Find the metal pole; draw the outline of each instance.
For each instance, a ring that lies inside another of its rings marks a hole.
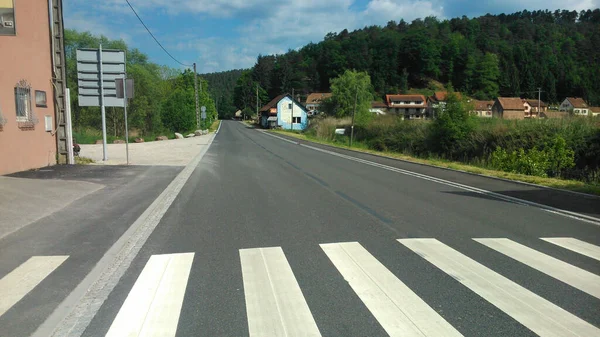
[[[538,119],[541,115],[541,88],[538,88]]]
[[[99,46],[99,66],[100,88],[100,94],[101,114],[102,122],[103,144],[103,161],[107,161],[107,147],[106,124],[106,114],[104,102],[104,92],[103,75],[102,52],[102,43]]]
[[[195,96],[196,120],[197,118],[197,129],[200,129],[200,115],[199,104],[198,89],[198,85],[196,67],[196,63],[193,63],[194,78]]]
[[[126,75],[123,79],[123,86],[124,106],[124,110],[125,128],[126,148],[126,161],[128,166],[129,164],[129,160],[128,141],[129,143],[128,134],[128,124],[127,105],[128,103],[127,98],[126,79]]]
[[[356,109],[357,105],[358,89],[358,85],[356,86],[355,101],[354,108],[352,117],[351,132],[351,136],[349,142],[349,146],[352,147],[353,139],[354,124],[355,118]]]
[[[293,132],[293,126],[294,110],[294,89],[292,89],[292,101],[291,118],[291,125],[290,123],[291,128],[290,128]]]
[[[67,88],[65,92],[65,99],[66,103],[65,108],[66,130],[67,156],[67,163],[71,165],[75,164],[74,157],[73,143],[72,124],[71,112],[70,97],[70,89]]]

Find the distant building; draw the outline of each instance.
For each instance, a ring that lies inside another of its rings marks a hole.
[[[399,115],[405,119],[425,119],[427,116],[427,104],[425,96],[421,95],[386,95],[386,102],[388,107],[388,111],[395,114]]]
[[[447,102],[448,92],[444,91],[434,92],[434,95],[427,97],[427,109],[429,117],[434,117],[437,110],[441,109],[442,112],[445,111],[446,104]],[[460,100],[462,97],[461,93],[457,92],[455,94]]]
[[[571,112],[577,115],[588,115],[590,108],[585,100],[579,98],[567,97],[561,104],[558,111],[565,112]]]
[[[60,143],[64,148],[67,138],[58,139],[57,135],[64,130],[63,118],[57,119],[58,114],[57,103],[61,100],[61,105],[65,102],[63,97],[56,97],[54,89],[60,89],[62,93],[65,88],[64,81],[59,82],[55,79],[63,74],[59,68],[60,57],[54,57],[53,52],[62,52],[63,47],[52,35],[52,27],[62,27],[62,17],[54,17],[58,25],[50,22],[51,14],[48,0],[1,0],[0,5],[0,164],[0,175],[52,165],[66,160],[66,147],[57,152]],[[62,2],[55,0],[54,2],[60,10]]]
[[[494,104],[494,101],[483,101],[475,100],[471,102],[473,105],[474,110],[473,111],[473,115],[480,117],[487,118],[491,118],[492,116],[492,108]]]
[[[307,96],[307,98],[305,104],[305,106],[308,111],[308,115],[313,115],[318,114],[321,110],[321,105],[323,101],[329,98],[331,98],[332,94],[333,93],[312,93]]]
[[[505,119],[525,119],[525,107],[523,102],[521,98],[517,97],[498,97],[494,102],[492,109],[492,113],[493,117]]]
[[[371,107],[369,110],[370,112],[375,114],[378,115],[386,115],[388,111],[388,107],[386,103],[384,102],[380,102],[374,101],[372,102],[371,103]]]
[[[294,99],[288,94],[284,94],[278,96],[264,106],[259,111],[259,117],[260,123],[263,128],[277,128],[279,127],[283,129],[303,130],[307,128],[308,124],[308,112],[304,105]]]
[[[548,108],[548,106],[545,102],[536,100],[524,99],[522,99],[525,109],[525,118],[537,118],[544,115],[543,114],[543,113],[547,112]],[[542,113],[541,115],[540,112]]]
[[[591,112],[592,116],[597,117],[595,116],[600,116],[600,107],[591,107],[589,108],[590,110],[590,114]]]

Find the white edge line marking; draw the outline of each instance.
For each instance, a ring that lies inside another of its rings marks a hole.
[[[81,336],[93,318],[116,285],[148,238],[169,208],[210,147],[215,137],[214,133],[205,147],[173,180],[168,186],[112,246],[108,250],[88,274],[31,336],[33,337],[64,336]]]
[[[586,293],[600,299],[600,277],[590,272],[538,251],[506,238],[474,238],[473,240],[491,249],[515,260],[569,285]]]
[[[110,337],[125,336],[175,336],[182,304],[194,256],[194,252],[177,254],[155,255],[151,256],[136,281],[112,323],[106,336]]]
[[[582,336],[600,336],[600,329],[507,278],[454,249],[435,239],[398,239],[399,242],[472,291],[535,333],[540,336]]]
[[[320,244],[322,249],[343,277],[388,334],[393,337],[400,336],[412,336],[416,337],[429,336],[453,336],[457,337],[462,335],[440,315],[373,256],[358,242],[347,242],[343,243]]]
[[[215,133],[216,134],[218,134],[220,130],[223,120],[219,120],[219,126]]]
[[[600,261],[600,247],[584,241],[573,238],[561,237],[557,237],[553,238],[547,237],[549,238],[540,238],[542,240],[572,251]]]
[[[552,213],[600,226],[600,219],[598,218],[545,205],[513,197],[508,196],[478,188],[422,174],[381,164],[366,160],[346,155],[291,141],[264,131],[259,132],[269,136],[304,147],[320,152],[343,158],[376,167],[403,174],[449,186],[468,191],[493,197],[502,200],[525,206],[533,206]]]
[[[70,256],[33,256],[6,275],[0,281],[0,316],[1,316],[24,297],[38,285],[66,260]]]
[[[318,328],[290,266],[281,247],[262,248],[239,249],[241,264],[249,332],[249,336],[321,336]]]

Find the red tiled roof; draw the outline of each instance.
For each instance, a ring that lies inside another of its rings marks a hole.
[[[523,99],[524,104],[525,102],[529,104],[532,107],[538,107],[538,100],[528,99]],[[542,107],[546,107],[548,106],[545,102],[541,101],[539,101],[539,106]]]
[[[320,103],[324,100],[331,97],[332,95],[332,93],[313,93],[309,94],[306,100],[306,104],[316,103]]]
[[[571,104],[574,108],[588,108],[588,104],[581,98],[579,98],[567,97],[567,99]]]
[[[494,103],[494,101],[484,101],[474,100],[473,103],[474,107],[476,111],[484,111],[488,110],[488,105],[491,107]]]
[[[504,110],[525,110],[524,105],[524,104],[521,98],[517,97],[498,97],[497,100]]]
[[[424,105],[426,101],[425,96],[421,95],[386,95],[386,101],[388,106],[391,106],[391,102],[392,100],[399,101],[422,101]],[[398,107],[396,104],[394,107]]]
[[[283,94],[276,97],[267,104],[260,109],[259,111],[262,112],[269,112],[271,108],[276,108],[278,102],[282,99],[287,96],[287,94]]]
[[[590,111],[594,113],[600,113],[600,107],[589,107]]]

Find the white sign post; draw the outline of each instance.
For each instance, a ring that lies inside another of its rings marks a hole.
[[[101,44],[99,49],[77,49],[77,64],[79,95],[79,106],[97,106],[101,107],[103,140],[103,161],[107,160],[106,122],[105,107],[124,107],[125,103],[123,98],[116,98],[116,92],[115,79],[125,77],[126,71],[125,64],[125,52],[120,50],[103,50]]]

